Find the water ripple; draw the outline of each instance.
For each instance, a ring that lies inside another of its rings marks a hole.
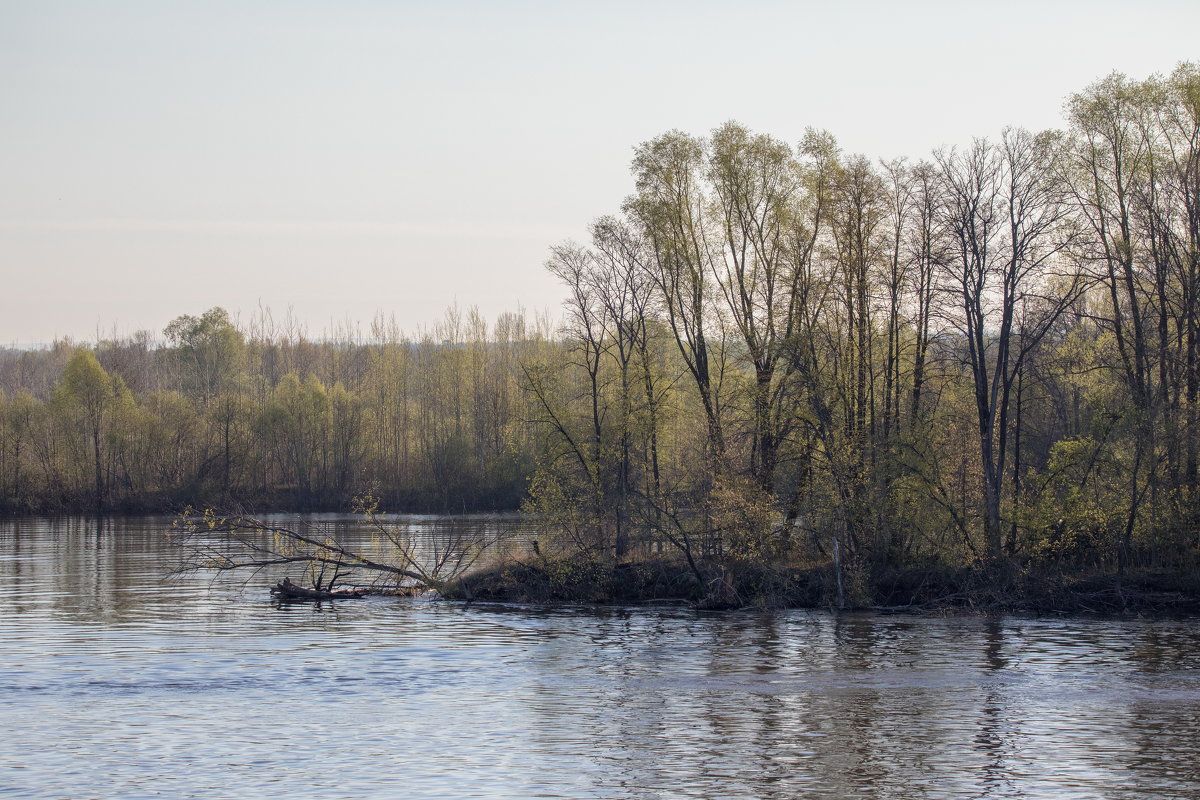
[[[1189,621],[986,619],[933,619],[807,613],[700,615],[677,609],[540,609],[380,599],[320,606],[275,604],[261,587],[193,578],[164,580],[176,557],[162,538],[163,520],[35,520],[0,524],[0,725],[0,795],[26,798],[299,796],[327,798],[892,798],[1149,798],[1200,797],[1200,628]]]

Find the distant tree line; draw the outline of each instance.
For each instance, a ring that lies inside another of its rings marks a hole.
[[[377,324],[369,337],[316,341],[265,329],[241,330],[219,309],[171,323],[162,348],[141,339],[0,356],[0,501],[11,510],[226,496],[324,507],[371,483],[395,509],[525,508],[538,514],[558,546],[600,561],[616,562],[637,551],[670,549],[705,581],[718,566],[836,564],[840,593],[853,597],[874,568],[1029,561],[1113,570],[1195,564],[1200,546],[1200,68],[1182,63],[1172,74],[1136,81],[1114,73],[1067,100],[1065,130],[1035,133],[1017,128],[918,160],[875,161],[842,152],[831,134],[809,129],[797,146],[730,122],[703,138],[672,130],[635,148],[633,192],[617,214],[593,222],[590,242],[553,247],[549,267],[567,289],[566,326],[558,332],[510,314],[490,328],[474,314],[451,314],[437,333],[407,340]]]
[[[347,508],[353,495],[373,488],[392,510],[464,511],[517,508],[525,492],[536,436],[519,383],[520,363],[556,346],[544,319],[539,332],[523,313],[505,314],[491,326],[475,312],[448,311],[443,322],[418,337],[405,337],[392,322],[377,318],[368,334],[350,330],[316,341],[291,322],[276,325],[266,312],[242,329],[221,308],[173,320],[160,340],[148,333],[83,348],[64,341],[45,351],[0,351],[0,507],[10,513],[68,510],[170,510],[188,503],[302,510]]]

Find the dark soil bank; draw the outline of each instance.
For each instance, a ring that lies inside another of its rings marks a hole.
[[[1168,615],[1200,613],[1200,575],[1147,570],[1124,575],[1015,572],[998,578],[980,569],[885,570],[842,585],[840,603],[837,580],[830,569],[815,569],[786,573],[750,566],[701,571],[699,576],[685,564],[666,559],[611,565],[580,561],[514,562],[473,573],[448,588],[446,596],[453,599],[541,604],[576,603],[621,605],[675,603],[715,609],[747,607],[835,608],[839,607],[943,613],[1023,612],[1044,614],[1071,613]]]

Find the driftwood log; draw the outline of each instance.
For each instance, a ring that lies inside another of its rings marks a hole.
[[[283,599],[331,600],[336,599],[362,599],[366,594],[365,590],[357,589],[323,590],[305,588],[292,583],[290,578],[286,577],[270,589],[270,594]]]

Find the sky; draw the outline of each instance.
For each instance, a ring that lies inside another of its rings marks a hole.
[[[702,135],[729,119],[795,143],[809,126],[830,130],[848,153],[913,158],[1015,125],[1036,129],[1061,126],[1063,98],[1114,70],[1139,78],[1200,58],[1200,3],[1194,2],[739,2],[467,2],[257,0],[248,2],[0,0],[0,346],[160,332],[171,319],[220,305],[245,322],[264,306],[278,319],[290,313],[315,338],[383,314],[411,332],[438,322],[447,306],[477,307],[487,319],[518,308],[556,313],[563,293],[543,267],[552,244],[585,239],[589,221],[617,210],[632,188],[629,167],[634,146],[672,128]]]

